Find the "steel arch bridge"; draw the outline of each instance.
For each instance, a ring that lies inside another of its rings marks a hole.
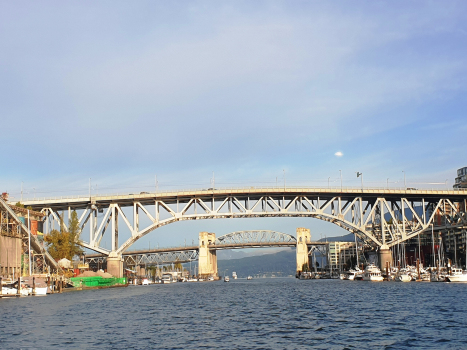
[[[241,231],[233,232],[217,238],[213,245],[209,245],[208,247],[216,250],[225,249],[254,248],[259,247],[280,247],[295,246],[297,241],[295,237],[291,235],[275,231],[267,230],[252,230],[248,231]]]
[[[267,230],[252,230],[248,231],[237,231],[218,237],[213,244],[207,245],[210,250],[238,249],[245,248],[280,247],[295,247],[297,242],[295,237],[289,234]],[[199,254],[199,247],[195,246],[179,247],[131,251],[123,253],[123,258],[127,266],[145,265],[180,263],[185,263],[198,260]],[[101,254],[95,254],[91,255],[87,255],[86,259],[89,263],[102,264],[106,261],[106,256]]]
[[[81,241],[82,246],[106,255],[112,253],[121,255],[139,239],[154,230],[166,225],[185,220],[266,217],[311,217],[330,222],[343,228],[376,246],[385,246],[390,247],[427,231],[433,226],[437,229],[467,228],[466,208],[467,200],[467,190],[448,190],[442,191],[406,189],[401,190],[340,188],[241,188],[239,189],[217,189],[134,194],[87,197],[42,199],[25,201],[24,204],[42,212],[47,216],[47,228],[55,222],[59,226],[60,218],[59,211],[68,211],[69,218],[72,210],[80,211],[79,221],[82,228]],[[110,229],[111,233],[111,249],[107,250],[100,246],[104,234]],[[130,233],[122,244],[119,235],[119,222],[123,224]],[[149,223],[144,227],[140,227],[140,215],[145,217]],[[99,220],[97,213],[103,213],[103,217]],[[89,233],[88,240],[84,236],[87,229]]]

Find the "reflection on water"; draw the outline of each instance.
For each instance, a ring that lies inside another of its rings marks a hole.
[[[43,297],[0,300],[2,323],[0,330],[1,349],[37,348],[102,349],[191,349],[206,348],[293,349],[307,347],[327,349],[374,348],[397,349],[413,347],[438,349],[467,348],[466,322],[467,318],[467,284],[425,283],[379,283],[332,280],[297,280],[290,278],[238,280],[229,282],[179,283],[168,285],[155,285],[57,294]]]

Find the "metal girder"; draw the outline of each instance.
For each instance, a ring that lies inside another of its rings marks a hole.
[[[108,223],[112,226],[112,251],[120,256],[139,239],[154,230],[177,221],[207,219],[268,217],[310,217],[330,222],[362,238],[376,246],[392,246],[431,229],[431,225],[437,226],[437,222],[442,222],[442,228],[466,227],[467,223],[465,208],[467,195],[467,191],[425,191],[413,190],[405,191],[383,190],[348,190],[340,191],[324,189],[308,189],[282,189],[206,190],[186,192],[175,192],[164,194],[149,194],[121,196],[104,196],[72,201],[59,200],[55,202],[47,201],[42,204],[38,201],[30,203],[38,208],[47,208],[48,217],[57,220],[51,213],[66,209],[70,206],[86,211],[81,215],[80,222],[83,226],[90,220],[90,240],[86,242],[82,233],[82,245],[105,254],[110,253],[99,245]],[[120,244],[118,233],[118,224],[122,219],[131,236]],[[93,211],[97,210],[106,212],[100,223]],[[140,219],[143,215],[149,224],[143,228]],[[125,214],[123,208],[132,207],[132,211]]]
[[[31,255],[32,271],[34,273],[45,273],[53,271],[56,272],[63,272],[61,268],[39,241],[36,236],[32,234],[26,225],[21,221],[12,208],[0,197],[0,232],[12,236],[21,237],[22,241],[22,248],[24,253]],[[28,249],[30,245],[31,250]]]
[[[186,263],[192,261],[198,260],[198,251],[196,248],[195,250],[175,251],[162,252],[148,253],[141,253],[127,254],[123,255],[123,259],[127,266],[150,265],[160,265],[176,263]],[[99,257],[86,257],[85,259],[90,263],[101,264],[106,261],[106,256],[101,256]]]
[[[233,232],[217,238],[214,244],[209,246],[210,248],[219,249],[227,249],[251,247],[262,247],[285,246],[296,246],[296,238],[288,234],[267,230],[251,230],[249,231],[243,231]]]

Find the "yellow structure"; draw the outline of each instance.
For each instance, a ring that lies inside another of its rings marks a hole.
[[[209,244],[214,244],[216,238],[215,233],[203,232],[199,232],[199,246],[198,269],[198,274],[202,277],[216,277],[218,272],[217,267],[217,257],[216,250],[207,248]]]
[[[296,271],[301,272],[304,264],[309,265],[308,249],[307,244],[311,239],[310,230],[305,228],[297,228],[296,232],[297,236],[296,259],[297,265]]]

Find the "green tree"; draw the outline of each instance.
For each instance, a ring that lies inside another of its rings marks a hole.
[[[20,203],[22,202],[18,202],[14,205],[17,207],[24,208],[24,204]]]
[[[69,221],[68,230],[66,230],[63,221],[63,213],[61,217],[60,231],[56,230],[53,230],[44,238],[49,252],[55,260],[59,260],[65,258],[71,261],[75,256],[83,254],[82,248],[78,245],[80,230],[78,217],[76,211],[73,211]]]

